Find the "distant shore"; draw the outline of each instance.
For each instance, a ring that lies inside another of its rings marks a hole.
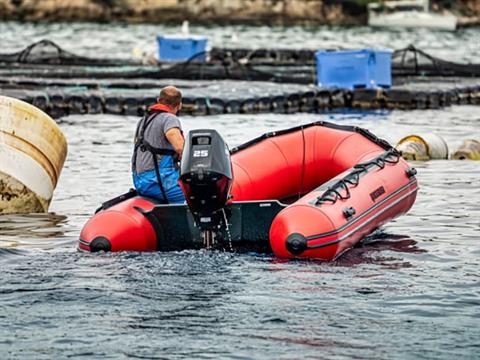
[[[341,1],[327,0],[192,0],[78,0],[63,1],[58,0],[0,0],[0,20],[7,20],[48,22],[63,21],[84,21],[103,22],[116,21],[156,23],[177,23],[187,19],[193,23],[210,23],[225,24],[239,23],[255,25],[363,25],[367,23],[366,3],[370,0],[345,0]],[[439,0],[431,2],[433,7],[440,10],[447,8],[455,13],[459,18],[459,26],[480,26],[480,1],[474,0]]]

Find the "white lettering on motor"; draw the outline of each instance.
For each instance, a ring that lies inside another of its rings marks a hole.
[[[209,153],[209,151],[207,150],[194,150],[193,155],[193,157],[208,157]]]

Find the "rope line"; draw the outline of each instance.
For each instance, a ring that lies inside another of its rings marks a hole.
[[[354,165],[352,171],[343,178],[339,180],[328,188],[324,193],[317,197],[315,204],[317,206],[327,203],[335,204],[339,200],[346,200],[351,198],[351,194],[349,186],[355,187],[359,184],[361,175],[365,174],[372,168],[376,166],[381,169],[385,168],[386,164],[397,164],[400,160],[400,154],[396,149],[392,148],[376,158],[370,161]],[[341,194],[343,190],[344,194]]]

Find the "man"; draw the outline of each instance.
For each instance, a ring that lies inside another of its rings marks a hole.
[[[168,86],[161,89],[156,105],[150,106],[145,116],[138,122],[135,137],[135,144],[132,159],[132,171],[134,185],[137,191],[141,195],[155,198],[165,203],[182,203],[186,200],[178,184],[179,172],[175,164],[181,157],[184,144],[184,139],[179,119],[176,115],[182,106],[182,94],[175,86]]]

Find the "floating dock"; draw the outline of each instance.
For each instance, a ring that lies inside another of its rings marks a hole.
[[[312,86],[288,84],[276,84],[264,82],[222,81],[209,82],[205,81],[192,81],[166,80],[158,81],[138,80],[132,81],[118,80],[107,83],[82,81],[61,83],[61,81],[35,85],[23,83],[0,85],[0,93],[32,104],[55,118],[75,114],[99,114],[103,113],[125,115],[141,116],[149,105],[155,103],[159,87],[172,83],[181,88],[184,94],[182,114],[191,115],[211,115],[241,113],[247,114],[262,113],[284,113],[307,112],[312,113],[344,108],[369,109],[436,109],[453,105],[480,105],[480,84],[463,79],[456,81],[440,82],[425,82],[412,80],[410,82],[394,86],[390,89],[358,89],[354,90],[323,88]]]

